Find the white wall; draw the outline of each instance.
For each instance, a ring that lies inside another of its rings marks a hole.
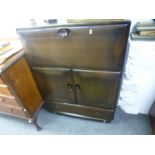
[[[141,113],[148,113],[149,109],[155,98],[155,40],[154,42],[146,41],[130,41],[130,46],[129,55],[126,66],[125,75],[124,75],[122,88],[120,96],[119,105],[125,112],[130,113],[136,114]]]
[[[149,109],[153,102],[155,98],[155,41],[135,41],[129,40],[130,43],[129,54],[127,61],[125,73],[123,77],[123,83],[118,104],[125,112],[133,114],[143,113],[146,114],[148,113]],[[132,20],[132,22],[131,31],[133,26],[137,20]]]
[[[13,38],[17,37],[16,28],[18,27],[22,27],[26,25],[30,24],[30,19],[18,18],[13,18],[11,19],[2,19],[0,22],[0,38]]]

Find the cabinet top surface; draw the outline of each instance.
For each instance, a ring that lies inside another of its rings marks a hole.
[[[43,19],[41,22],[37,22],[36,20],[35,24],[31,24],[30,22],[24,25],[18,26],[16,30],[18,31],[26,29],[38,29],[49,28],[60,27],[71,26],[69,27],[76,26],[83,26],[96,25],[100,25],[117,24],[126,24],[131,22],[129,20],[117,19],[69,19],[67,20],[59,21],[58,19],[57,22],[52,24],[48,24],[43,21]]]
[[[8,54],[6,55],[10,57],[7,58],[5,56],[1,56],[0,59],[1,62],[2,60],[5,61],[1,64],[0,65],[0,74],[13,64],[20,58],[24,55],[24,51],[21,49],[23,49],[20,43],[19,42],[15,42],[11,44],[13,45],[13,49],[6,53],[5,55]],[[9,55],[10,53],[10,56]],[[4,59],[6,60],[3,60]]]

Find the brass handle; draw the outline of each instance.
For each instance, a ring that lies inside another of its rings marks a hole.
[[[68,36],[69,36],[70,32],[68,29],[60,29],[58,32],[59,37],[64,38]]]
[[[80,85],[78,84],[75,85],[76,92],[78,92],[79,94],[80,90]]]
[[[73,91],[72,84],[67,84],[67,85],[69,92],[72,92]]]

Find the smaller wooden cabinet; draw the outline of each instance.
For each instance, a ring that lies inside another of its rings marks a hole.
[[[4,63],[0,65],[0,113],[9,115],[21,118],[28,120],[29,123],[34,123],[36,126],[38,131],[41,129],[37,123],[37,114],[41,107],[43,103],[43,100],[34,79],[32,75],[32,73],[26,60],[24,57],[24,53],[22,50],[15,54]]]

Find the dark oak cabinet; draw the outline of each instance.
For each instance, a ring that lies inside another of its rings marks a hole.
[[[130,21],[120,20],[122,21],[114,21],[98,23],[89,23],[74,24],[56,25],[44,27],[28,28],[21,28],[17,30],[25,51],[26,56],[32,68],[32,70],[41,92],[46,101],[45,104],[48,110],[61,113],[103,120],[111,121],[113,118],[116,105],[119,93],[121,79],[125,62],[126,53],[126,49],[130,25]]]

